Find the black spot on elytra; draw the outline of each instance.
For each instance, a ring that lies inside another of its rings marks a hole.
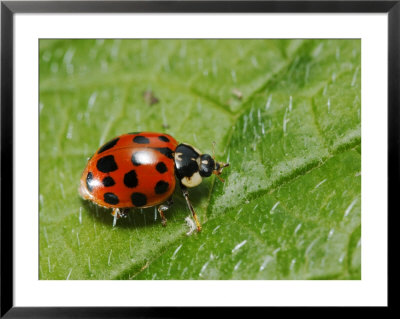
[[[104,173],[106,173],[114,171],[118,169],[118,167],[116,163],[113,155],[109,155],[101,158],[97,161],[96,166],[98,170]]]
[[[131,197],[132,204],[137,207],[145,206],[147,202],[147,196],[141,193],[136,192],[132,194]]]
[[[160,173],[165,173],[167,171],[167,167],[166,166],[163,162],[159,162],[156,166],[156,170]]]
[[[90,172],[87,174],[86,183],[87,189],[91,192],[93,191],[93,187],[92,183],[93,179],[93,175],[92,172]]]
[[[158,151],[164,155],[171,159],[173,159],[173,152],[170,148],[166,147],[162,148],[152,148]]]
[[[128,188],[133,188],[137,186],[138,185],[138,181],[136,172],[133,170],[131,170],[131,171],[125,174],[124,177],[124,182],[125,186],[130,187]]]
[[[161,180],[162,181],[157,182],[157,183],[154,189],[155,189],[155,193],[157,194],[161,194],[165,193],[168,189],[169,187],[169,183],[166,182]]]
[[[102,181],[102,182],[105,187],[109,187],[115,185],[115,182],[113,178],[109,176],[105,177]]]
[[[165,136],[158,136],[159,139],[164,142],[169,142],[170,140]]]
[[[104,194],[104,201],[109,204],[114,205],[118,204],[119,202],[119,198],[113,193],[109,192]]]
[[[150,142],[150,141],[147,137],[139,135],[133,138],[133,142],[135,143],[142,144],[149,144]]]
[[[98,155],[99,154],[103,152],[110,149],[115,146],[119,139],[120,138],[116,138],[112,140],[103,145],[98,151]]]

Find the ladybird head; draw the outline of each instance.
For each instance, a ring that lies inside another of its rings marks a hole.
[[[203,154],[192,146],[187,144],[181,144],[176,147],[174,158],[175,156],[175,162],[176,174],[178,178],[183,185],[187,187],[194,187],[198,185],[202,182],[202,177],[209,177],[213,174],[217,175],[218,178],[223,181],[219,176],[221,173],[223,168],[230,165],[226,163],[216,162],[212,156],[208,154]]]
[[[215,159],[208,154],[202,154],[200,157],[200,164],[199,171],[201,176],[204,177],[208,177],[212,175],[210,174],[214,174],[218,176],[222,173],[223,168],[229,166],[229,164],[215,161]]]

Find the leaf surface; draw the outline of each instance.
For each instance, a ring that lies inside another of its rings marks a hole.
[[[40,268],[39,279],[361,279],[361,98],[360,40],[40,40]],[[204,152],[212,155],[212,142],[216,141],[215,154],[217,159],[231,163],[223,172],[224,184],[213,177],[204,180],[201,185],[190,190],[190,198],[203,225],[203,231],[187,237],[188,227],[184,220],[190,214],[178,188],[174,194],[174,205],[165,213],[169,223],[164,229],[154,208],[133,211],[113,228],[110,211],[93,205],[80,199],[77,190],[81,173],[89,157],[105,142],[118,135],[133,131],[156,131],[171,134],[179,141],[192,144]]]

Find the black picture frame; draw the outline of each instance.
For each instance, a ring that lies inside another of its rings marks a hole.
[[[13,150],[13,21],[15,13],[124,13],[129,12],[144,13],[148,12],[171,13],[209,13],[240,12],[253,13],[259,12],[272,13],[388,13],[388,156],[388,225],[394,227],[393,216],[399,212],[399,158],[400,131],[399,127],[400,111],[400,0],[394,1],[1,1],[1,283],[1,317],[12,318],[51,318],[55,317],[70,318],[100,318],[111,317],[116,318],[149,317],[183,317],[203,315],[207,312],[225,316],[234,311],[237,316],[243,309],[209,308],[193,309],[172,307],[168,308],[94,307],[77,307],[51,308],[41,307],[27,308],[13,306],[13,217],[9,212],[13,212]],[[277,311],[277,308],[252,308],[257,311]],[[388,246],[390,251],[393,233],[388,231]],[[389,296],[387,309],[391,309],[391,294]],[[291,310],[300,310],[291,306]],[[337,308],[331,310],[336,312]]]

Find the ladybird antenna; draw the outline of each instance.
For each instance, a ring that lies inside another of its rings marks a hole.
[[[214,140],[212,143],[212,153],[213,155],[212,157],[215,161],[215,147],[216,143]]]

